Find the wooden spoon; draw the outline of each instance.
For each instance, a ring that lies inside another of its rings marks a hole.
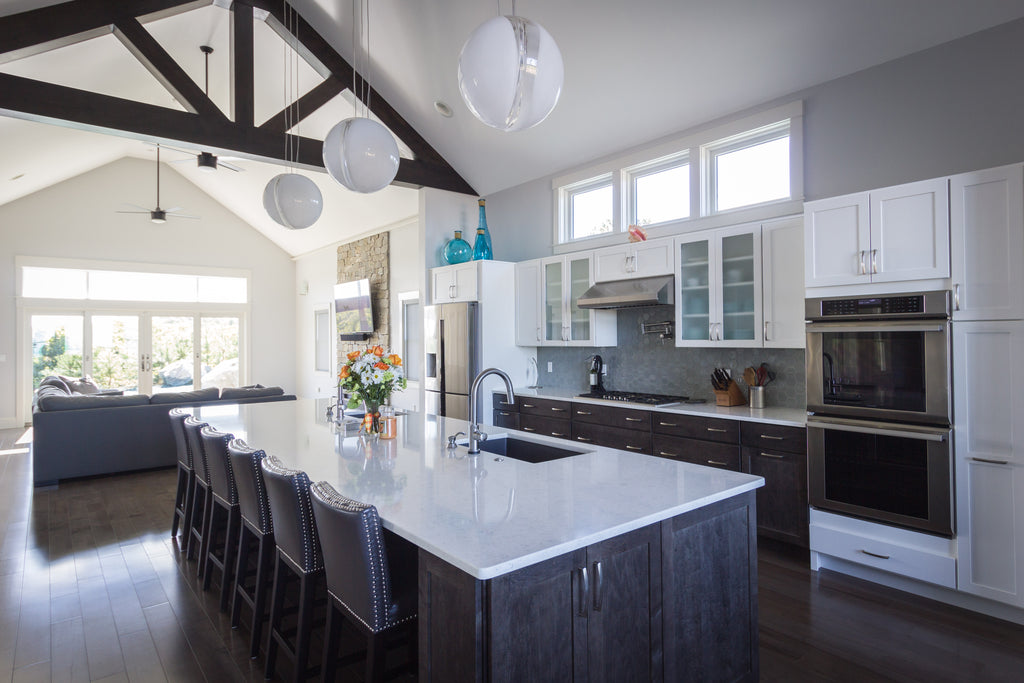
[[[753,367],[747,367],[744,371],[743,377],[745,382],[749,386],[757,386],[757,373]]]

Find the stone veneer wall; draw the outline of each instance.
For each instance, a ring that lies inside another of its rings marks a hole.
[[[379,344],[390,352],[390,252],[389,232],[383,232],[357,241],[339,246],[337,252],[337,282],[342,283],[365,278],[369,279],[372,298],[372,308],[375,331],[366,342],[338,341],[338,367],[344,362],[347,353]]]

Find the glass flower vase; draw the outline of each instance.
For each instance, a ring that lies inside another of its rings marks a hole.
[[[363,430],[367,435],[376,436],[380,433],[380,404],[372,401],[364,400],[364,406],[365,412],[363,420]]]

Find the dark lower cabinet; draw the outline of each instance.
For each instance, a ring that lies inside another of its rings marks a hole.
[[[478,580],[422,549],[419,558],[419,680],[443,682],[478,681],[754,681],[758,678],[755,505],[754,492],[749,492],[492,579]]]
[[[802,453],[789,453],[752,447],[744,447],[742,458],[744,472],[764,477],[765,485],[757,490],[757,521],[759,534],[808,547],[809,539],[806,455]]]
[[[583,444],[590,444],[645,454],[651,454],[652,437],[650,431],[641,431],[616,427],[583,423],[572,421],[572,439]]]
[[[680,460],[686,462],[736,471],[740,471],[740,449],[737,445],[654,434],[653,439],[653,455],[661,457]]]
[[[504,410],[493,410],[493,422],[494,426],[509,429],[520,429],[520,413]]]
[[[534,433],[565,439],[569,439],[571,435],[571,425],[569,419],[559,419],[546,417],[542,417],[525,413],[520,413],[519,418],[519,429],[525,432]]]

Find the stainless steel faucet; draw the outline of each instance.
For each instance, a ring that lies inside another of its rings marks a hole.
[[[468,454],[473,455],[480,453],[479,444],[487,439],[487,434],[479,431],[478,403],[478,392],[484,378],[492,374],[497,375],[505,382],[508,403],[514,402],[514,391],[511,379],[506,372],[497,368],[489,368],[480,372],[473,381],[470,392],[469,401],[469,417]]]

